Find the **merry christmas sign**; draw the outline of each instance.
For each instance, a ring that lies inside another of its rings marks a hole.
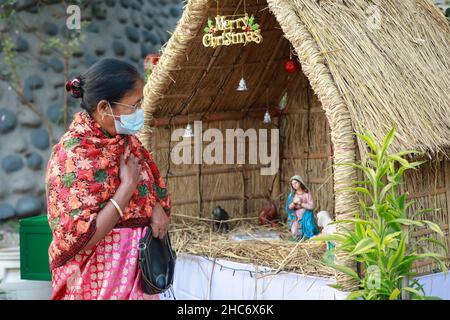
[[[227,46],[237,44],[243,44],[245,45],[250,42],[261,43],[263,39],[259,25],[255,21],[254,16],[249,17],[247,13],[243,16],[236,19],[231,19],[226,16],[216,16],[215,23],[208,17],[208,25],[204,28],[203,45],[206,47],[210,47],[214,48],[218,46]]]

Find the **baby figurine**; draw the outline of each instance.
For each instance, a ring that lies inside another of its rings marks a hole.
[[[326,211],[321,211],[317,214],[318,220],[318,226],[323,229],[322,230],[319,236],[323,236],[330,235],[336,232],[336,226],[335,224],[331,224],[332,220],[328,212]],[[335,244],[331,241],[327,241],[326,246],[327,244],[327,250],[324,255],[324,260],[330,262],[330,263],[334,262],[335,258],[334,250],[335,248]]]

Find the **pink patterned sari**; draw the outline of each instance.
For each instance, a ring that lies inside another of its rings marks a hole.
[[[114,229],[90,250],[82,250],[63,265],[52,270],[52,299],[81,300],[159,300],[159,295],[147,295],[141,289],[141,273],[138,264],[138,242],[145,234],[147,227],[139,227],[137,228],[118,228]]]

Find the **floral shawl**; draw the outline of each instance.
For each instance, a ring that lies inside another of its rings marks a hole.
[[[98,213],[115,193],[120,184],[119,172],[120,160],[121,155],[125,155],[126,160],[132,153],[138,158],[141,169],[141,179],[137,188],[124,212],[124,217],[120,219],[115,227],[143,227],[149,225],[153,207],[157,200],[169,216],[170,212],[170,197],[151,155],[143,146],[136,136],[128,135],[117,135],[113,137],[101,128],[86,112],[82,111],[76,114],[68,132],[64,134],[59,143],[54,146],[47,168],[46,183],[48,218],[49,224],[53,234],[53,240],[49,248],[50,270],[57,268],[72,258],[87,244],[94,234],[96,229],[96,218]]]

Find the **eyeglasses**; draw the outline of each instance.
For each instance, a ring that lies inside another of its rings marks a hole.
[[[130,108],[134,109],[133,110],[139,109],[143,106],[142,105],[143,98],[142,98],[134,105],[125,104],[118,102],[112,101],[112,103],[123,106]]]

